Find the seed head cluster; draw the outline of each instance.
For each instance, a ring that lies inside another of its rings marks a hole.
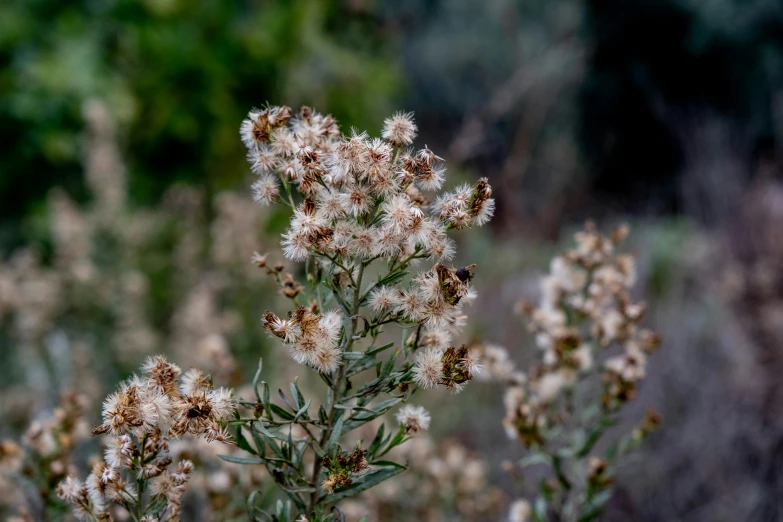
[[[417,130],[411,114],[398,114],[385,121],[382,138],[371,138],[365,133],[354,132],[348,137],[342,136],[334,118],[321,115],[306,107],[293,117],[289,108],[271,107],[262,111],[252,110],[240,128],[243,140],[248,149],[248,160],[258,179],[253,186],[254,197],[259,203],[269,204],[279,198],[290,205],[294,200],[282,197],[281,184],[288,196],[293,189],[300,193],[307,199],[295,208],[290,227],[283,237],[284,254],[291,260],[302,261],[312,252],[366,259],[381,256],[409,256],[417,252],[436,259],[450,259],[454,254],[453,242],[446,236],[447,229],[484,225],[494,213],[494,202],[487,179],[482,179],[473,187],[465,185],[432,201],[423,193],[439,190],[445,179],[442,159],[426,148],[418,151],[401,149],[413,143]]]
[[[310,366],[325,374],[330,374],[339,366],[341,359],[341,353],[337,346],[339,339],[341,327],[340,313],[333,311],[320,315],[303,306],[299,306],[289,318],[282,319],[271,312],[266,312],[263,317],[262,324],[272,335],[279,338],[290,348],[292,356],[297,362]]]
[[[368,469],[369,465],[365,457],[366,451],[359,448],[350,453],[341,452],[333,459],[327,456],[323,457],[322,462],[323,466],[329,471],[321,486],[326,492],[333,493],[337,490],[347,488],[353,483],[353,478]]]
[[[117,436],[129,433],[139,438],[158,429],[175,438],[188,434],[205,437],[209,440],[227,441],[218,422],[229,419],[235,409],[235,402],[232,391],[222,388],[213,389],[207,377],[197,370],[190,370],[179,383],[181,371],[177,365],[167,362],[162,356],[150,357],[143,367],[143,374],[131,378],[120,385],[120,389],[108,396],[103,405],[103,423],[93,430],[93,434],[109,434]]]
[[[323,313],[317,307],[301,307],[284,319],[268,311],[261,322],[270,334],[287,344],[294,359],[328,375],[340,367],[352,293],[363,290],[355,286],[360,270],[377,259],[386,260],[391,274],[426,259],[434,263],[407,282],[399,277],[374,283],[357,303],[370,308],[382,321],[422,326],[417,329],[416,346],[443,353],[450,347],[453,336],[466,321],[461,308],[475,296],[470,288],[474,265],[454,269],[442,263],[455,257],[455,242],[446,234],[449,230],[484,225],[494,214],[492,191],[486,179],[438,195],[445,181],[444,161],[428,148],[411,149],[418,130],[411,113],[398,113],[385,120],[380,139],[355,131],[344,137],[335,119],[304,107],[296,114],[286,107],[270,107],[250,112],[240,128],[251,169],[258,177],[252,188],[256,202],[266,205],[278,201],[294,211],[281,243],[286,257],[294,262],[313,261],[318,269],[333,276],[334,292],[345,299],[340,309]],[[417,379],[423,385],[443,384],[457,390],[476,369],[470,365],[459,376]],[[303,290],[292,279],[282,292],[294,300]],[[267,258],[256,254],[252,262],[265,267]],[[441,364],[439,375],[449,371]]]
[[[423,388],[431,388],[440,385],[454,392],[459,392],[464,388],[465,384],[481,371],[481,366],[478,359],[479,355],[476,350],[472,350],[466,344],[458,348],[450,347],[444,351],[436,348],[429,348],[420,353],[413,368],[413,378],[416,383]]]
[[[541,430],[549,421],[545,408],[559,399],[564,391],[573,387],[580,377],[595,368],[597,359],[602,361],[597,369],[603,376],[602,409],[612,412],[634,396],[637,384],[644,378],[647,358],[660,343],[658,335],[639,326],[645,311],[644,303],[633,301],[629,293],[636,279],[635,261],[631,255],[617,253],[616,249],[628,234],[627,226],[619,227],[610,237],[599,234],[591,223],[575,236],[576,247],[552,259],[549,274],[541,280],[541,301],[537,307],[525,306],[539,351],[541,364],[527,375],[521,375],[508,368],[504,375],[513,383],[506,393],[507,416],[504,422],[510,435],[521,438],[527,443],[540,442]],[[504,360],[494,347],[492,359]]]
[[[193,470],[193,463],[185,458],[172,467],[173,460],[169,455],[169,440],[189,434],[210,441],[231,442],[223,423],[233,416],[236,406],[232,392],[222,388],[214,389],[209,378],[198,370],[192,369],[183,375],[179,367],[159,356],[149,358],[142,368],[142,375],[133,377],[121,385],[119,390],[108,397],[103,406],[103,423],[93,430],[93,434],[109,434],[103,460],[95,464],[84,483],[71,475],[58,485],[57,492],[61,499],[71,504],[75,515],[81,520],[110,520],[110,507],[114,504],[125,508],[129,512],[147,515],[140,520],[158,520],[157,513],[165,513],[165,520],[177,521],[180,517],[182,498]],[[150,490],[151,502],[146,506],[140,506],[144,489]]]

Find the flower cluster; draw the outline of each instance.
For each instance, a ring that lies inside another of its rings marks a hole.
[[[416,383],[423,388],[429,388],[440,385],[455,392],[461,391],[465,383],[478,374],[481,369],[476,351],[472,350],[465,344],[458,348],[450,347],[444,351],[434,348],[429,348],[419,353],[413,369],[413,378]]]
[[[198,437],[204,436],[208,441],[231,442],[223,424],[235,413],[235,402],[232,391],[212,387],[210,378],[198,370],[192,369],[183,375],[179,367],[158,356],[149,358],[143,367],[143,375],[130,378],[105,400],[103,407],[103,423],[93,430],[93,434],[110,434],[103,460],[94,465],[92,471],[84,482],[70,475],[58,485],[57,494],[73,506],[74,514],[81,520],[111,520],[111,505],[120,506],[140,520],[179,520],[185,487],[193,472],[193,463],[184,458],[172,469],[173,460],[169,453],[170,440],[188,434]],[[150,501],[145,503],[145,491]]]
[[[638,383],[644,378],[647,359],[661,341],[656,334],[639,326],[644,314],[645,304],[631,300],[630,291],[636,279],[635,260],[631,255],[617,253],[616,249],[628,234],[628,226],[620,227],[609,237],[599,234],[591,223],[575,235],[576,247],[552,259],[549,273],[541,280],[541,299],[537,308],[526,304],[522,307],[530,319],[529,326],[538,348],[538,363],[525,373],[516,370],[507,352],[501,347],[489,345],[482,348],[489,375],[506,383],[505,401],[506,413],[503,423],[510,438],[521,440],[528,450],[551,465],[556,478],[542,486],[547,501],[555,513],[591,513],[591,518],[600,514],[602,504],[610,497],[597,494],[607,490],[612,483],[611,470],[617,459],[647,436],[655,426],[657,417],[649,416],[640,428],[618,442],[604,459],[593,454],[595,445],[610,425],[614,424],[620,407],[634,397]],[[525,520],[529,505],[522,499],[512,507],[511,520]]]
[[[609,411],[615,409],[634,396],[636,385],[644,377],[647,357],[661,342],[656,334],[638,326],[643,317],[645,304],[631,300],[630,291],[636,279],[635,262],[631,255],[615,253],[616,248],[628,234],[628,227],[620,227],[609,237],[600,235],[590,223],[585,230],[575,234],[576,247],[553,259],[550,266],[550,272],[541,282],[541,300],[538,308],[527,307],[531,330],[534,334],[541,358],[541,364],[528,378],[525,385],[509,388],[506,398],[508,412],[505,423],[510,434],[517,432],[525,440],[535,440],[539,423],[544,422],[543,409],[576,384],[579,376],[593,369],[595,359],[603,353],[607,353],[602,368],[604,387],[601,406]],[[619,354],[607,351],[614,346],[622,347]]]
[[[322,484],[322,488],[327,492],[332,493],[337,489],[350,487],[352,483],[352,478],[366,470],[369,466],[365,457],[366,451],[359,448],[350,453],[341,452],[333,459],[328,456],[323,457],[322,461],[322,465],[327,469],[328,473]]]
[[[293,358],[301,364],[306,364],[324,373],[332,373],[339,365],[341,361],[341,354],[337,346],[339,340],[341,325],[341,320],[339,312],[333,311],[320,315],[301,305],[294,312],[289,319],[282,319],[271,312],[265,312],[262,323],[264,327],[273,335],[279,338],[290,347]]]
[[[279,264],[269,268],[266,255],[254,254],[251,262],[275,277],[282,295],[294,302],[295,309],[283,317],[267,310],[261,321],[268,334],[288,347],[294,361],[317,370],[330,390],[315,419],[308,412],[310,401],[305,401],[294,382],[291,401],[280,391],[285,407],[272,404],[267,393],[256,390],[257,403],[242,404],[255,414],[242,428],[258,433],[260,422],[268,434],[264,448],[248,449],[271,469],[280,469],[280,454],[270,461],[265,449],[270,443],[286,456],[285,473],[271,473],[304,520],[327,520],[336,501],[362,491],[403,471],[405,466],[376,459],[430,426],[430,415],[421,407],[405,406],[398,411],[399,430],[388,434],[380,426],[370,445],[347,456],[338,449],[343,436],[389,411],[396,403],[405,402],[416,389],[440,386],[459,392],[479,371],[478,354],[464,345],[456,349],[451,343],[467,320],[462,308],[476,297],[470,286],[475,265],[452,267],[445,264],[457,254],[455,244],[447,232],[486,224],[495,211],[492,191],[486,179],[439,194],[445,180],[444,162],[430,148],[411,149],[417,130],[411,113],[398,113],[385,121],[379,139],[356,131],[344,137],[334,118],[305,107],[296,113],[284,106],[251,111],[239,129],[252,172],[258,176],[252,186],[254,200],[265,206],[277,201],[291,209],[293,215],[280,243],[286,259],[305,263],[307,285],[301,284]],[[315,453],[311,461],[280,430],[288,424],[307,435],[302,438]],[[377,343],[385,325],[397,325],[402,331],[400,345]],[[369,369],[377,370],[374,380],[358,376]]]
[[[425,193],[439,190],[445,181],[443,160],[426,148],[417,151],[403,148],[412,144],[417,130],[410,114],[399,113],[385,121],[381,138],[370,138],[367,134],[354,132],[350,137],[342,136],[334,118],[318,114],[305,106],[296,116],[285,106],[251,111],[240,130],[251,167],[259,179],[252,185],[255,200],[266,205],[278,200],[292,208],[293,216],[281,243],[286,257],[293,261],[315,260],[323,272],[336,276],[337,287],[352,286],[362,266],[382,257],[389,263],[391,275],[419,259],[450,260],[455,254],[454,242],[446,235],[449,229],[483,225],[491,218],[495,206],[488,180],[480,179],[475,186],[463,185],[432,200]],[[380,281],[360,300],[385,319],[425,324],[420,336],[423,345],[445,350],[450,344],[452,330],[462,324],[461,306],[473,297],[469,289],[472,266],[456,269],[437,263],[401,289]],[[297,317],[284,320],[268,313],[263,324],[270,332],[292,346],[293,358],[329,374],[339,365],[339,354],[333,351],[336,333],[329,327],[313,328],[307,333],[296,323]],[[337,325],[341,318],[333,313],[318,322],[316,312],[297,314],[315,324]],[[292,279],[289,297],[298,295],[301,290]],[[303,202],[295,204],[295,191],[301,194]],[[345,314],[350,304],[338,302]]]

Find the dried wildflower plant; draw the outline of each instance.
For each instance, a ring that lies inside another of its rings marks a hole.
[[[32,421],[24,433],[20,444],[12,440],[0,440],[0,478],[7,478],[9,484],[4,488],[0,479],[0,496],[5,502],[11,494],[23,498],[23,501],[13,503],[21,516],[46,518],[51,510],[47,509],[57,505],[55,489],[57,485],[74,467],[74,454],[77,446],[89,436],[89,429],[84,417],[84,412],[87,401],[85,397],[71,392],[63,392],[60,396],[59,405],[48,416]]]
[[[406,401],[417,388],[441,387],[458,393],[479,370],[475,351],[450,345],[464,322],[463,306],[475,297],[470,287],[474,266],[450,267],[445,264],[455,255],[455,245],[446,232],[485,224],[495,211],[487,179],[436,196],[445,180],[443,160],[428,149],[409,149],[418,131],[411,114],[399,113],[386,120],[379,139],[355,131],[344,137],[334,119],[304,107],[296,114],[286,106],[251,111],[239,130],[253,171],[258,177],[252,186],[253,198],[263,206],[278,202],[294,212],[282,239],[283,254],[291,261],[304,262],[307,284],[301,284],[280,265],[270,266],[265,255],[254,254],[252,262],[275,277],[282,294],[291,300],[293,310],[283,316],[267,311],[262,318],[262,326],[287,349],[294,361],[314,370],[327,387],[326,398],[317,407],[304,397],[296,382],[290,386],[290,395],[280,390],[281,404],[272,403],[268,385],[255,378],[256,401],[242,401],[254,414],[238,421],[237,443],[253,457],[223,457],[239,464],[264,464],[288,500],[279,503],[274,513],[266,513],[249,502],[252,519],[324,521],[341,518],[338,501],[366,490],[405,470],[403,465],[382,459],[390,450],[430,424],[430,416],[422,409],[406,406],[398,412],[399,428],[387,432],[382,424],[369,443],[343,449],[344,436]],[[401,329],[401,342],[381,344],[379,337],[391,324]],[[410,271],[424,263],[414,276]]]
[[[540,494],[533,504],[522,498],[513,503],[509,518],[517,522],[532,519],[539,521],[596,521],[612,492],[613,472],[623,456],[640,444],[659,422],[658,415],[650,410],[639,427],[626,434],[612,433],[612,440],[606,440],[607,430],[617,423],[622,407],[635,397],[640,382],[645,376],[647,358],[660,345],[658,335],[639,326],[645,311],[644,303],[632,301],[630,293],[636,277],[634,256],[617,253],[616,249],[628,234],[628,226],[619,227],[609,238],[600,234],[589,222],[585,229],[575,235],[576,247],[552,259],[549,273],[541,282],[541,300],[538,306],[523,305],[522,309],[529,318],[529,326],[537,344],[538,362],[527,372],[516,371],[505,349],[490,345],[483,348],[488,376],[508,384],[505,394],[506,416],[503,423],[510,438],[519,440],[530,453],[517,465],[507,464],[507,470],[521,481],[525,478],[520,469],[533,465],[545,465],[552,471],[540,483]]]
[[[57,485],[57,496],[72,506],[74,515],[80,520],[93,521],[125,520],[129,518],[141,522],[180,520],[182,498],[195,467],[190,460],[182,459],[175,464],[169,453],[169,441],[188,435],[225,443],[231,443],[226,426],[228,420],[235,417],[236,405],[232,390],[213,388],[210,378],[194,368],[183,375],[179,367],[159,356],[149,358],[141,376],[134,376],[120,385],[119,390],[108,396],[103,405],[103,422],[93,430],[93,435],[109,435],[103,459],[95,463],[85,482],[71,475]]]

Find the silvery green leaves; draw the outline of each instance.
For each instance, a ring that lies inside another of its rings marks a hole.
[[[221,460],[237,465],[263,466],[283,496],[273,512],[261,508],[257,497],[249,508],[256,520],[295,520],[312,506],[308,520],[338,520],[338,511],[330,511],[337,502],[370,489],[404,471],[405,466],[385,458],[391,450],[408,440],[404,427],[396,423],[389,430],[385,424],[379,424],[368,444],[362,444],[349,450],[340,445],[345,435],[381,417],[406,399],[410,393],[395,393],[410,374],[409,370],[396,367],[402,351],[390,345],[369,348],[363,352],[352,352],[345,359],[345,381],[359,374],[372,372],[362,385],[350,388],[342,385],[340,394],[336,393],[337,382],[331,382],[328,403],[311,412],[311,399],[306,399],[298,383],[291,383],[286,391],[281,388],[272,394],[269,384],[261,379],[263,367],[261,361],[254,382],[254,400],[239,401],[241,405],[258,415],[254,418],[238,418],[230,423],[235,427],[234,439],[240,453],[220,455]],[[357,454],[361,456],[362,467],[355,472],[330,464]],[[313,465],[320,468],[314,473]]]

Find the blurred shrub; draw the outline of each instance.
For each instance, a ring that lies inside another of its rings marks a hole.
[[[122,144],[129,149],[132,194],[137,201],[154,202],[172,182],[184,180],[203,182],[210,188],[227,186],[246,172],[236,129],[247,108],[263,99],[328,106],[343,123],[376,128],[391,109],[386,103],[399,88],[399,75],[384,46],[385,33],[378,31],[371,12],[358,3],[307,1],[188,2],[183,0],[110,0],[63,2],[52,0],[11,0],[0,5],[0,126],[0,173],[0,192],[10,196],[0,212],[0,219],[17,218],[41,201],[46,188],[57,184],[82,199],[87,195],[80,178],[82,103],[95,96],[107,100],[118,120]],[[5,232],[18,240],[18,230],[7,227]]]

